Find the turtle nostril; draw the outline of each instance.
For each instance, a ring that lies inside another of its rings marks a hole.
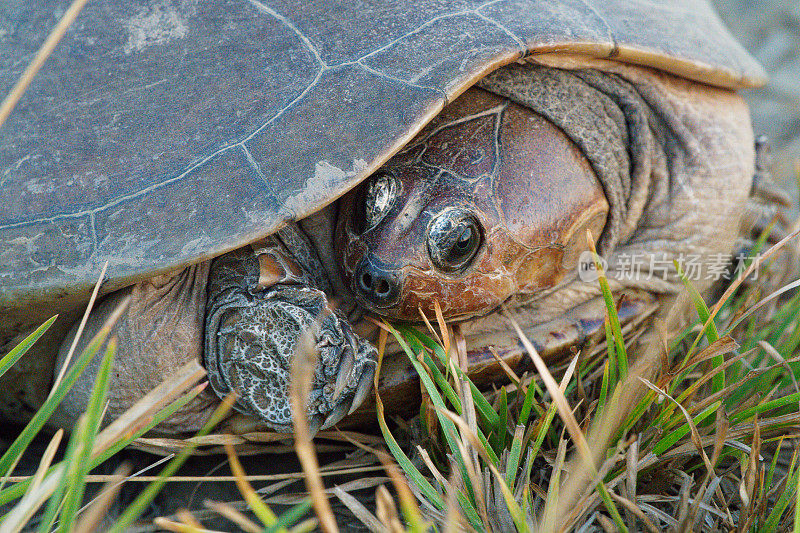
[[[359,279],[360,283],[361,289],[367,291],[371,291],[372,287],[372,276],[367,272],[363,272]]]
[[[388,297],[391,290],[390,286],[387,280],[383,279],[379,279],[376,287],[375,288],[375,293],[379,296],[383,298]]]
[[[359,294],[362,301],[367,301],[369,306],[380,308],[384,308],[389,307],[397,301],[400,291],[400,285],[398,277],[396,273],[385,270],[378,266],[368,259],[363,259],[355,270],[353,280],[355,292]]]

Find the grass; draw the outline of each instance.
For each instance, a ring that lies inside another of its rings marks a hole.
[[[125,298],[70,367],[64,365],[46,401],[0,457],[0,505],[4,513],[0,518],[0,532],[14,532],[23,530],[54,531],[94,531],[100,528],[112,532],[123,532],[143,515],[166,483],[177,480],[175,474],[207,436],[219,442],[218,435],[208,435],[230,413],[235,397],[231,395],[223,400],[194,437],[180,441],[180,446],[163,469],[111,523],[103,522],[123,484],[131,479],[124,465],[117,470],[97,497],[85,504],[85,486],[94,479],[90,472],[110,459],[185,406],[205,388],[206,384],[196,385],[206,374],[195,360],[178,369],[162,383],[101,431],[117,342],[110,332],[129,304]],[[64,436],[63,428],[55,432],[40,459],[33,476],[13,476],[14,471],[59,404],[89,363],[102,350],[103,355],[87,408],[73,428],[60,461],[53,462]],[[256,527],[247,517],[227,503],[206,502],[206,506],[245,530],[287,531],[307,513],[311,502],[302,502],[278,518],[251,488],[230,442],[225,442],[226,449],[236,482],[249,507],[264,525]],[[53,324],[58,317],[52,317],[28,336],[0,360],[0,376],[11,368]],[[167,530],[186,531],[203,530],[189,511],[181,511],[179,524],[161,516],[153,521],[154,526]],[[312,531],[318,522],[312,518],[292,527],[291,531]],[[73,349],[83,332],[85,317],[73,343]],[[94,291],[95,296],[104,276],[104,269]],[[94,295],[86,312],[87,317],[94,301]]]
[[[332,495],[368,528],[401,531],[461,530],[494,531],[662,531],[800,531],[800,508],[795,497],[800,479],[795,441],[800,425],[800,394],[796,374],[800,368],[800,295],[764,298],[765,284],[752,283],[709,308],[687,279],[682,301],[692,304],[695,322],[669,336],[657,335],[648,341],[624,335],[616,313],[616,301],[602,275],[600,281],[607,307],[606,342],[554,368],[542,362],[518,325],[510,318],[537,371],[518,375],[505,365],[509,384],[481,392],[467,377],[465,345],[458,327],[445,324],[440,314],[426,329],[384,323],[379,347],[382,354],[389,337],[398,343],[420,375],[424,399],[419,415],[410,420],[388,419],[378,396],[377,411],[381,439],[357,433],[323,432],[322,438],[335,439],[360,452],[330,468],[320,467],[308,430],[298,426],[294,445],[305,473],[285,476],[279,484],[305,478],[310,497],[299,494],[286,498],[252,487],[255,481],[277,481],[280,476],[247,476],[235,450],[280,437],[263,434],[240,436],[209,433],[232,405],[229,398],[199,435],[183,439],[143,438],[144,434],[199,393],[202,370],[185,367],[171,382],[104,430],[100,426],[117,341],[109,336],[117,311],[78,357],[41,409],[0,458],[0,501],[6,508],[1,530],[88,531],[99,525],[123,483],[136,480],[121,471],[109,477],[91,474],[96,467],[133,442],[170,451],[174,457],[107,529],[120,532],[140,518],[165,483],[186,479],[177,475],[179,467],[200,446],[212,453],[222,443],[233,473],[219,479],[236,481],[242,502],[205,501],[202,509],[184,510],[153,519],[152,526],[172,531],[205,531],[202,520],[222,516],[244,531],[337,531],[329,499]],[[90,359],[100,353],[104,357],[88,408],[66,443],[63,431],[54,434],[32,477],[12,477],[17,463]],[[9,369],[52,324],[52,318],[0,361],[0,373]],[[293,398],[302,398],[313,362],[298,359]],[[101,495],[85,505],[85,485],[102,480],[108,483]],[[374,512],[350,493],[376,486]],[[354,473],[363,477],[328,489],[322,478]],[[280,515],[269,504],[291,505]],[[54,463],[56,449],[63,449],[63,459]],[[379,464],[386,475],[373,477]]]
[[[248,477],[236,451],[277,451],[280,435],[264,433],[237,435],[211,432],[233,403],[229,398],[197,436],[172,439],[142,436],[200,392],[203,372],[196,364],[186,367],[108,427],[100,428],[116,346],[109,333],[122,308],[113,314],[56,385],[49,398],[0,459],[0,502],[5,508],[0,530],[91,531],[105,517],[123,483],[148,483],[105,529],[119,532],[137,522],[165,484],[178,481],[236,482],[242,501],[203,501],[203,507],[149,519],[152,527],[173,531],[206,531],[203,521],[223,516],[232,527],[247,531],[337,531],[330,498],[371,530],[414,531],[464,530],[491,531],[800,531],[800,506],[796,497],[800,476],[795,440],[800,429],[800,295],[769,286],[770,275],[725,294],[711,309],[687,279],[679,304],[649,338],[624,333],[616,313],[617,302],[602,274],[599,280],[607,306],[606,341],[562,364],[545,364],[512,318],[507,317],[532,359],[535,371],[519,375],[502,364],[509,384],[482,392],[468,379],[465,343],[458,326],[446,325],[440,314],[424,328],[381,323],[380,354],[390,338],[399,345],[419,374],[424,399],[417,417],[387,420],[380,397],[376,398],[379,435],[325,431],[313,443],[307,427],[297,424],[293,446],[304,472]],[[103,360],[87,410],[67,439],[61,430],[53,435],[32,476],[13,476],[18,462],[90,359],[99,354]],[[132,476],[123,469],[110,476],[94,475],[96,467],[130,445],[162,450],[172,456],[159,476]],[[179,468],[191,454],[225,451],[233,475],[190,478],[179,475]],[[302,413],[314,357],[313,349],[300,350],[293,381],[294,411]],[[54,322],[51,318],[0,361],[0,373],[8,370]],[[349,451],[350,456],[332,465],[321,467],[316,453],[326,450]],[[282,495],[278,491],[303,478],[308,492]],[[86,504],[86,484],[107,482],[99,495]],[[375,490],[373,510],[363,502],[363,492]],[[686,308],[696,317],[686,328],[669,327],[686,321]],[[273,483],[256,490],[252,483]],[[339,444],[320,444],[320,437]]]
[[[386,326],[417,367],[439,425],[421,424],[428,434],[426,472],[412,462],[412,450],[402,448],[384,422],[381,426],[391,451],[428,514],[424,517],[440,529],[463,528],[492,531],[589,530],[763,531],[800,530],[800,509],[796,496],[799,479],[794,439],[800,426],[800,390],[797,385],[800,295],[780,302],[774,297],[744,321],[749,302],[760,299],[763,287],[754,284],[738,293],[731,291],[711,310],[686,278],[684,300],[693,303],[696,322],[672,338],[658,337],[649,347],[622,337],[613,297],[602,275],[600,281],[607,307],[606,344],[567,368],[559,385],[530,345],[522,338],[537,367],[538,376],[511,377],[512,385],[466,399],[437,367],[449,367],[443,350],[430,339],[450,336],[444,323],[426,336],[411,328]],[[472,390],[457,366],[454,378],[461,381],[460,391]],[[545,472],[537,482],[530,465],[538,461]],[[456,512],[445,508],[445,501],[455,493]],[[470,420],[465,401],[474,403],[477,417]],[[529,419],[534,404],[538,416]]]

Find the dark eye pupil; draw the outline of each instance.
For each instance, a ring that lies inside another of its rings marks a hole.
[[[446,211],[433,220],[428,235],[428,252],[433,263],[437,268],[447,272],[455,272],[462,271],[469,266],[480,248],[481,236],[479,223],[472,214],[460,209]]]
[[[461,267],[473,254],[476,250],[477,239],[475,238],[476,233],[472,226],[473,221],[464,221],[454,229],[453,233],[458,236],[455,241],[451,241],[450,249],[445,255],[447,263],[452,267]]]
[[[472,230],[470,227],[466,227],[462,232],[458,241],[457,242],[457,247],[462,251],[468,248],[472,239]]]

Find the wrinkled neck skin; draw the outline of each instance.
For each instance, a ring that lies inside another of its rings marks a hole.
[[[568,134],[588,157],[603,187],[611,209],[600,243],[600,251],[608,263],[607,271],[612,290],[639,289],[657,294],[674,295],[682,286],[672,262],[699,265],[691,281],[702,292],[714,282],[713,269],[731,253],[740,234],[740,223],[752,185],[754,170],[754,144],[748,109],[743,99],[733,91],[707,86],[653,70],[606,61],[554,55],[535,59],[551,68],[527,69],[521,66],[498,70],[479,84],[538,110]],[[572,284],[569,290],[597,294],[596,282]],[[541,301],[541,308],[559,308],[546,298]],[[582,114],[571,113],[577,102],[582,102]]]
[[[734,248],[753,173],[752,133],[746,103],[734,92],[702,85],[651,70],[609,62],[546,59],[568,70],[509,66],[482,81],[481,86],[509,98],[474,89],[446,109],[421,134],[371,178],[383,174],[394,180],[395,199],[370,192],[370,181],[340,200],[334,249],[317,239],[337,292],[375,314],[406,321],[419,321],[420,311],[431,316],[437,299],[448,322],[471,319],[465,329],[475,332],[507,329],[493,314],[502,304],[516,310],[527,324],[544,323],[600,295],[595,279],[582,279],[577,273],[579,255],[588,249],[586,229],[598,240],[613,291],[634,290],[672,297],[681,287],[672,260],[700,262],[693,281],[702,291],[713,283],[712,269]],[[439,215],[454,208],[471,213],[479,225],[481,242],[470,264],[449,272],[432,264],[430,235]],[[375,297],[376,280],[397,284]],[[337,214],[331,208],[313,218],[324,217],[330,222]]]

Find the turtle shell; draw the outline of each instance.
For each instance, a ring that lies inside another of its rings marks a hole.
[[[497,0],[493,1],[375,0],[310,2],[295,0],[160,0],[100,0],[88,3],[33,82],[0,132],[0,308],[85,294],[107,260],[111,289],[226,252],[275,231],[289,219],[300,219],[330,203],[382,165],[449,102],[490,71],[527,56],[555,53],[604,58],[657,68],[698,81],[734,89],[761,84],[765,76],[757,63],[735,42],[709,5],[701,0]],[[0,10],[0,93],[6,95],[68,5],[68,0],[7,1]]]

